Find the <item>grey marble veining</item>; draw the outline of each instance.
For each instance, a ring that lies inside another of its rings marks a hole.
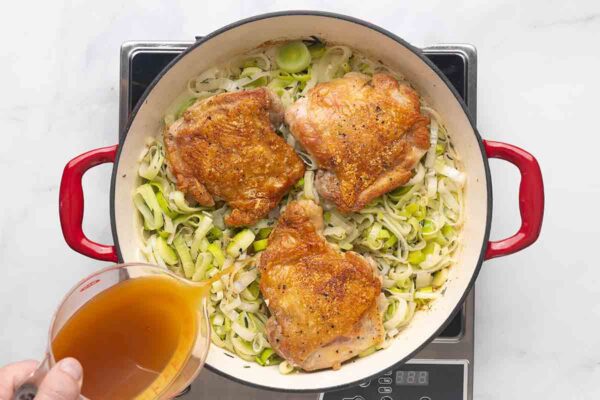
[[[0,364],[28,357],[41,358],[51,314],[64,292],[81,277],[105,265],[72,252],[63,241],[57,213],[58,188],[62,169],[69,159],[87,150],[116,143],[118,124],[118,52],[121,42],[133,39],[187,40],[248,15],[286,9],[321,9],[353,15],[379,24],[417,45],[445,42],[472,42],[479,50],[478,114],[479,130],[485,138],[509,142],[532,151],[541,163],[546,183],[546,218],[541,237],[535,246],[515,255],[485,263],[477,285],[475,398],[487,400],[522,398],[565,399],[600,399],[600,267],[598,262],[600,179],[598,175],[600,66],[600,2],[592,0],[565,1],[387,1],[303,2],[293,1],[197,2],[144,0],[140,1],[68,2],[13,2],[3,8],[0,23],[3,50],[0,65],[0,165],[2,169],[0,205]],[[494,186],[493,238],[509,235],[518,227],[517,189],[519,176],[510,165],[495,160],[491,162]],[[94,168],[84,179],[86,207],[84,227],[89,236],[100,242],[110,242],[108,196],[110,165]]]

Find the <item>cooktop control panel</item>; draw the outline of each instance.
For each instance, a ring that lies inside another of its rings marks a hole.
[[[362,384],[344,390],[324,393],[320,396],[320,400],[465,400],[467,391],[468,361],[464,360],[420,360],[400,366]]]

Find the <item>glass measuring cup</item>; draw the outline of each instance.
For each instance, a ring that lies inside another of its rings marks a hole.
[[[153,276],[163,276],[188,286],[198,289],[198,295],[202,294],[204,286],[209,287],[210,282],[202,283],[192,283],[172,273],[164,268],[147,264],[137,263],[128,263],[109,267],[101,270],[83,279],[70,290],[63,299],[52,318],[48,334],[48,344],[46,356],[32,375],[18,386],[12,399],[29,400],[35,396],[37,389],[48,372],[57,362],[54,355],[52,343],[61,330],[73,315],[87,303],[101,293],[114,286],[130,280]],[[176,367],[169,362],[150,385],[134,398],[151,400],[172,398],[182,392],[196,377],[203,367],[208,351],[210,343],[210,326],[206,302],[206,297],[202,297],[201,306],[196,311],[196,336],[193,340],[189,352],[184,360],[176,360],[180,366]],[[81,394],[81,399],[88,399]],[[85,365],[83,365],[85,379]]]

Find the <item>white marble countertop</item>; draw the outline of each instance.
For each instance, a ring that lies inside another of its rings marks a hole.
[[[57,210],[58,187],[63,166],[70,158],[87,150],[117,142],[119,45],[131,39],[187,40],[238,19],[263,12],[297,8],[335,11],[363,18],[391,30],[416,45],[450,42],[473,43],[479,51],[478,128],[485,138],[509,142],[534,152],[543,168],[546,188],[546,217],[542,234],[535,246],[513,256],[486,262],[477,283],[475,377],[475,398],[485,400],[523,398],[564,399],[600,399],[600,265],[594,251],[600,238],[600,177],[594,166],[599,162],[600,136],[598,128],[600,81],[600,3],[596,1],[490,1],[486,2],[428,1],[344,1],[344,6],[332,7],[326,1],[286,1],[203,2],[139,1],[68,2],[14,2],[1,13],[0,32],[4,40],[0,70],[0,127],[2,134],[0,164],[3,168],[0,216],[0,365],[27,357],[39,358],[43,354],[49,317],[65,291],[81,277],[105,265],[72,252],[62,239]],[[494,207],[492,236],[498,238],[512,233],[518,227],[517,171],[505,163],[493,161]],[[85,228],[89,236],[101,242],[110,242],[108,197],[110,165],[95,168],[85,177],[86,201]]]

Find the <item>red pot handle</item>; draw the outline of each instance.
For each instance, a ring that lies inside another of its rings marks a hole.
[[[509,162],[518,167],[521,177],[519,192],[519,205],[521,217],[521,227],[514,235],[506,239],[488,242],[485,259],[489,259],[515,253],[527,247],[535,242],[539,236],[543,220],[544,204],[544,189],[541,171],[537,160],[529,153],[518,147],[504,143],[484,140],[484,145],[488,158],[498,158]]]
[[[82,184],[82,177],[88,169],[104,163],[114,162],[117,151],[119,145],[114,145],[89,151],[73,159],[65,166],[61,181],[59,196],[59,213],[63,235],[68,245],[74,250],[89,257],[103,261],[118,262],[118,258],[115,246],[99,244],[88,239],[83,232],[82,226],[84,211],[84,200]]]

